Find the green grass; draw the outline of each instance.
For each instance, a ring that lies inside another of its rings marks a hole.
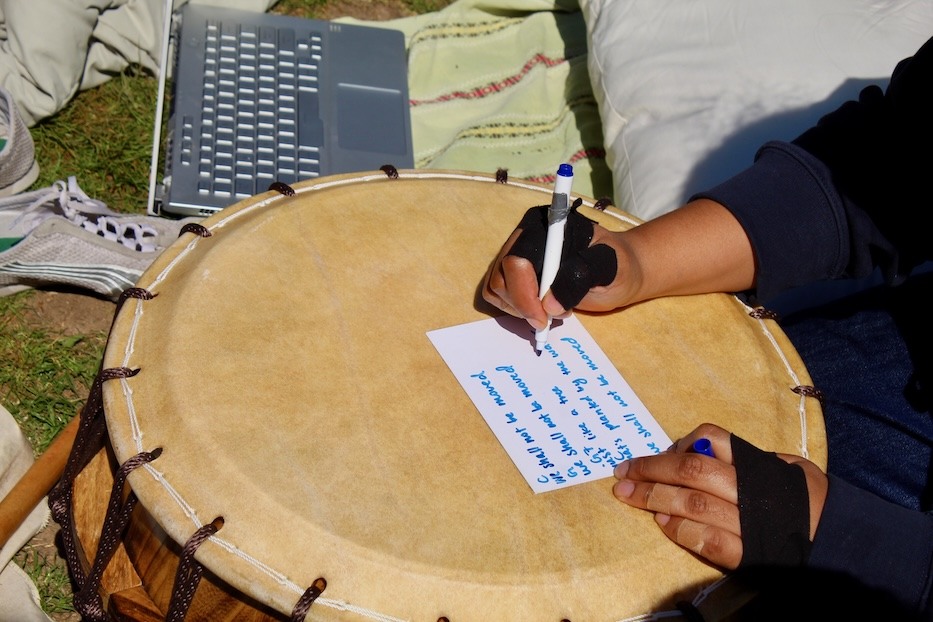
[[[71,582],[66,566],[51,551],[41,551],[28,545],[16,556],[16,561],[37,586],[42,586],[39,591],[41,608],[48,614],[63,614],[75,611],[73,604],[73,596]]]
[[[98,87],[79,93],[72,102],[55,116],[36,125],[31,131],[36,147],[36,157],[40,165],[40,177],[34,187],[47,187],[57,180],[64,180],[75,175],[80,186],[89,196],[103,201],[118,212],[145,213],[147,198],[155,96],[157,92],[157,79],[131,69]]]
[[[148,190],[148,176],[156,79],[131,70],[94,89],[81,92],[57,115],[38,124],[30,130],[36,146],[36,157],[40,165],[40,176],[32,188],[43,188],[72,176],[89,196],[103,201],[118,212],[145,213]],[[20,424],[38,456],[83,405],[103,352],[106,334],[59,333],[36,327],[28,321],[29,299],[35,292],[29,291],[0,299],[0,375],[0,401]]]
[[[33,447],[36,455],[40,454],[74,416],[84,403],[100,359],[106,337],[105,333],[64,335],[31,326],[27,318],[29,297],[34,296],[33,291],[0,298],[0,361],[0,401],[11,413]],[[14,562],[23,568],[37,586],[43,610],[52,617],[58,614],[67,615],[74,611],[72,603],[72,588],[65,561],[48,547],[30,543],[14,556]]]
[[[31,327],[27,319],[27,299],[33,292],[26,292],[0,299],[0,358],[4,363],[0,368],[0,401],[19,423],[37,455],[43,452],[51,441],[82,407],[102,355],[106,334],[57,334],[41,328]]]
[[[320,16],[322,11],[330,4],[335,4],[329,0],[279,0],[273,8],[273,12],[315,18]],[[412,14],[422,14],[439,10],[452,3],[453,0],[403,0],[399,3],[406,6]],[[369,0],[375,4],[379,4],[379,0]]]
[[[407,0],[406,3],[415,14],[422,14],[439,10],[451,4],[451,0]]]

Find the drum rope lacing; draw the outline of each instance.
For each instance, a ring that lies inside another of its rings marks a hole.
[[[115,476],[105,516],[97,553],[89,572],[85,575],[78,551],[71,508],[75,477],[101,449],[106,432],[106,425],[103,410],[102,385],[105,380],[135,376],[139,370],[124,368],[100,369],[94,381],[86,403],[80,414],[79,430],[62,478],[49,493],[49,504],[53,519],[62,526],[61,535],[67,564],[77,587],[74,598],[74,607],[85,619],[100,622],[108,620],[99,591],[100,584],[104,571],[120,541],[120,535],[127,524],[137,501],[136,496],[132,492],[123,500],[123,486],[129,473],[136,468],[157,458],[162,451],[142,452],[124,462]]]
[[[296,604],[290,618],[292,622],[300,622],[304,620],[311,606],[317,598],[321,595],[327,584],[325,579],[319,577],[307,589]]]
[[[165,619],[169,622],[181,622],[186,616],[198,585],[203,574],[203,566],[194,559],[194,554],[203,542],[216,533],[223,525],[223,517],[217,517],[211,522],[197,529],[185,544],[177,569],[168,611]]]
[[[822,392],[817,388],[811,385],[798,385],[790,389],[803,397],[811,397],[817,399],[821,406],[823,405],[824,397]],[[757,320],[772,320],[779,323],[781,318],[776,311],[767,309],[763,307],[756,307],[749,312],[749,316]]]
[[[122,492],[128,474],[136,468],[157,458],[161,451],[157,449],[151,452],[143,452],[131,458],[122,464],[117,472],[107,508],[96,557],[84,584],[74,597],[75,608],[86,618],[101,620],[108,620],[98,589],[105,569],[120,542],[119,534],[123,532],[138,501],[136,495],[130,492],[125,501],[121,502]]]

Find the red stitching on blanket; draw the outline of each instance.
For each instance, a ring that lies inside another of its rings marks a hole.
[[[476,99],[500,92],[518,83],[536,66],[542,64],[549,68],[567,62],[566,58],[551,58],[539,53],[532,57],[522,68],[518,73],[497,82],[492,82],[466,91],[460,90],[445,94],[432,99],[410,99],[410,105],[415,106],[434,103],[439,103],[457,99]]]
[[[564,161],[572,163],[585,159],[605,159],[606,155],[605,149],[601,148],[580,149]],[[526,180],[542,183],[551,183],[556,179],[556,175],[552,174],[545,175],[525,177]]]

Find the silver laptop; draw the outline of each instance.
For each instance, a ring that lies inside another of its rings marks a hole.
[[[266,191],[274,181],[290,183],[329,174],[375,170],[388,163],[398,168],[414,167],[407,85],[407,59],[403,33],[390,29],[188,4],[182,8],[174,21],[174,65],[162,183],[150,179],[149,213],[171,216],[207,216],[242,199]],[[158,118],[165,89],[161,86]]]

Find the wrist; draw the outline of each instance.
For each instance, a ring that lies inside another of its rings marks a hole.
[[[690,202],[678,209],[646,222],[624,233],[633,277],[641,275],[629,303],[665,296],[744,291],[753,286],[755,271],[754,255],[746,233],[734,216],[723,206],[711,200],[701,199]]]

